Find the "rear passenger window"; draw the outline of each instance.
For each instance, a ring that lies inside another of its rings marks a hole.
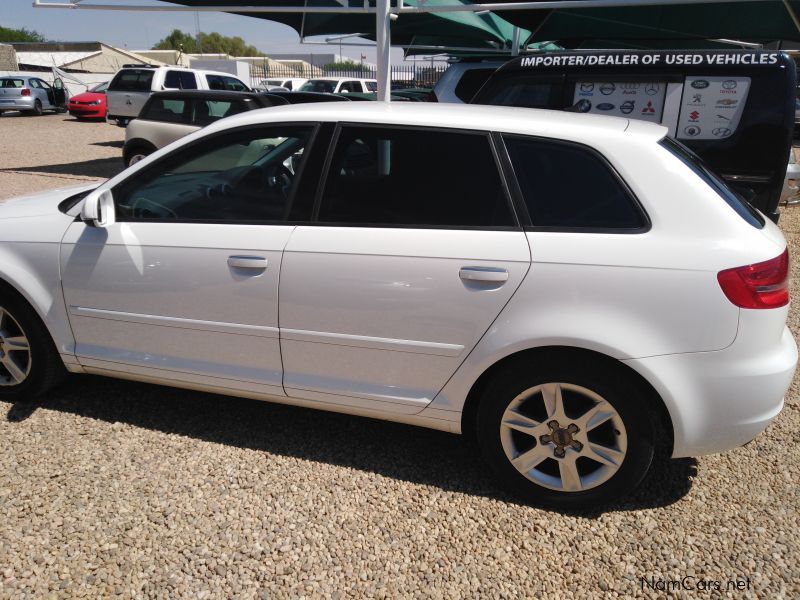
[[[170,70],[165,74],[164,88],[184,89],[197,89],[195,74],[188,71],[175,71]]]
[[[204,126],[222,118],[245,111],[242,103],[230,101],[216,101],[212,100],[196,99],[194,102],[194,110],[192,123],[200,126]]]
[[[627,188],[603,158],[588,148],[575,144],[512,136],[503,137],[533,226],[553,229],[606,230],[640,230],[648,224],[641,209]]]
[[[185,123],[187,119],[185,114],[186,104],[186,100],[176,99],[161,98],[153,97],[143,112],[141,118],[145,120],[173,123]]]
[[[319,212],[319,220],[326,223],[422,227],[507,227],[515,224],[488,136],[481,134],[418,129],[366,127],[343,127],[333,157]]]

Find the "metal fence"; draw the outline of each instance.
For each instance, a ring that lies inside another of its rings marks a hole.
[[[271,64],[251,64],[250,69],[251,84],[257,86],[265,79],[312,78],[325,77],[375,79],[377,76],[377,68],[372,66],[355,64],[352,68],[321,68],[308,65],[304,68],[282,65],[278,66],[271,62]],[[420,64],[396,65],[391,66],[391,78],[393,85],[408,87],[433,87],[449,65],[443,63],[427,64],[420,62]]]

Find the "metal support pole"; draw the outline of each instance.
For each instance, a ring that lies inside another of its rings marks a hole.
[[[391,57],[390,53],[391,43],[391,37],[390,33],[391,23],[391,9],[390,0],[376,0],[376,39],[377,61],[377,101],[390,102],[391,78]]]
[[[518,56],[520,51],[520,31],[519,27],[515,26],[514,25],[512,35],[512,39],[511,56]]]

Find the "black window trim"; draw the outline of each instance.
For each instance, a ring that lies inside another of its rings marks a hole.
[[[517,209],[522,217],[524,231],[537,232],[593,233],[614,234],[642,234],[651,230],[652,224],[648,214],[634,192],[616,169],[605,156],[593,147],[577,142],[553,138],[509,132],[494,132],[495,140],[501,154],[503,167],[508,170],[507,177],[511,184],[512,195]],[[628,195],[634,208],[639,214],[643,222],[642,226],[633,228],[572,227],[556,226],[534,226],[530,215],[505,142],[505,138],[513,138],[538,141],[551,144],[557,144],[577,148],[590,154],[600,160]]]
[[[263,123],[256,125],[249,125],[226,129],[211,135],[203,137],[188,144],[180,146],[154,163],[119,182],[110,189],[113,197],[117,188],[123,185],[133,177],[138,177],[156,168],[165,161],[171,159],[176,153],[186,150],[222,136],[244,132],[251,132],[270,127],[311,127],[312,131],[303,153],[310,152],[316,141],[321,125],[320,121],[312,121],[302,122],[288,121],[280,122]],[[229,220],[207,219],[121,219],[117,218],[117,222],[137,223],[205,224],[234,225],[284,225],[288,226],[309,225],[309,221],[273,220]],[[291,214],[294,201],[305,171],[307,160],[303,160],[295,177],[297,184],[293,186],[287,201],[287,214]]]
[[[505,171],[502,167],[500,154],[495,146],[491,131],[485,130],[463,129],[410,124],[359,122],[342,121],[335,123],[335,130],[331,138],[319,181],[319,185],[315,195],[310,225],[322,227],[351,227],[385,229],[456,230],[495,231],[522,231],[522,220],[517,212]],[[495,160],[495,165],[514,225],[504,226],[484,226],[424,225],[416,224],[412,225],[376,223],[324,222],[319,220],[319,214],[334,154],[337,148],[341,132],[344,127],[350,127],[384,129],[420,130],[434,132],[477,134],[487,138],[491,152]]]

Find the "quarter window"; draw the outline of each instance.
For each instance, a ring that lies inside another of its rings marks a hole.
[[[533,226],[556,229],[601,230],[638,230],[646,226],[646,220],[639,206],[627,188],[603,158],[588,148],[575,144],[512,136],[503,136],[521,192]]]
[[[481,134],[435,130],[367,127],[342,127],[332,161],[319,212],[319,220],[326,223],[434,227],[505,227],[515,225],[488,136]]]
[[[313,130],[313,126],[283,126],[241,131],[217,136],[166,157],[120,184],[113,190],[118,219],[122,221],[235,222],[259,222],[286,221],[289,210],[289,202],[307,143]]]

